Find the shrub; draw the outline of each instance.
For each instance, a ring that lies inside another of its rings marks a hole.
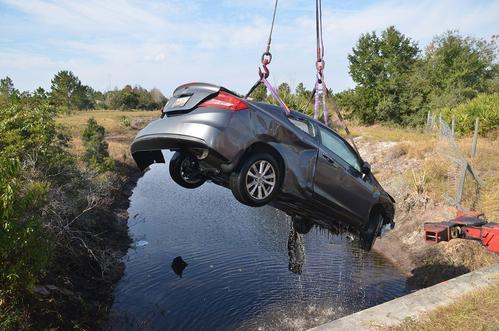
[[[125,128],[130,128],[131,126],[131,120],[129,116],[122,116],[120,120],[120,125]]]
[[[83,159],[89,167],[99,171],[111,170],[114,166],[114,162],[109,156],[108,149],[108,145],[105,139],[105,128],[97,123],[94,118],[90,118],[87,123],[87,126],[83,132],[82,138],[85,149]]]
[[[474,132],[474,125],[476,117],[480,117],[479,134],[484,135],[499,128],[499,93],[493,94],[481,94],[469,101],[460,104],[454,107],[446,107],[441,110],[442,117],[450,123],[453,114],[456,118],[456,132],[463,134],[468,134]]]
[[[0,303],[0,317],[9,316],[8,321],[15,323],[19,322],[10,309],[14,309],[19,298],[43,277],[52,260],[53,245],[52,237],[46,226],[49,222],[50,213],[46,205],[50,203],[49,192],[53,184],[66,181],[67,177],[72,175],[73,159],[64,149],[68,139],[59,129],[55,122],[56,111],[45,102],[27,99],[16,101],[0,109]],[[0,323],[1,328],[9,326]]]

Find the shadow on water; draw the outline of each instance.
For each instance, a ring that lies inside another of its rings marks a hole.
[[[364,252],[344,236],[333,235],[322,229],[314,228],[306,235],[296,233],[287,215],[270,207],[254,208],[243,206],[235,200],[229,190],[208,183],[195,190],[183,189],[171,182],[165,165],[156,165],[139,180],[131,198],[129,228],[136,241],[143,240],[149,244],[132,248],[127,253],[125,274],[115,290],[115,301],[112,308],[111,328],[117,330],[171,330],[216,329],[220,330],[287,329],[301,329],[319,324],[397,297],[406,293],[406,280],[402,273],[383,257],[373,252]]]
[[[411,272],[412,276],[407,279],[407,285],[410,290],[416,290],[431,286],[467,273],[471,270],[464,266],[456,266],[444,263],[434,263],[436,264],[427,265],[413,269]]]

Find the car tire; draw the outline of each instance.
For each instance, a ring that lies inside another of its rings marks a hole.
[[[375,211],[370,214],[369,222],[366,227],[360,234],[360,245],[363,250],[370,251],[374,244],[382,226],[384,221],[383,216],[380,212]]]
[[[297,233],[302,234],[307,234],[311,230],[313,226],[313,222],[309,220],[302,217],[294,216],[296,217],[292,217],[292,224],[293,228]]]
[[[185,188],[192,189],[196,188],[202,185],[206,181],[206,177],[199,173],[199,164],[195,156],[188,153],[176,151],[172,157],[169,164],[169,169],[170,175],[174,182],[181,186]],[[197,169],[198,173],[195,173]]]
[[[272,200],[280,188],[281,182],[281,170],[277,161],[271,154],[263,152],[248,155],[241,163],[237,170],[230,175],[230,187],[235,198],[242,203],[249,206],[256,207],[264,206]]]

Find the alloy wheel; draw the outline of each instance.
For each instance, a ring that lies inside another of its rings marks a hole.
[[[248,170],[246,177],[246,189],[249,194],[253,198],[257,200],[263,200],[270,196],[274,190],[276,185],[276,171],[273,165],[269,162],[265,160],[258,160],[251,165]]]

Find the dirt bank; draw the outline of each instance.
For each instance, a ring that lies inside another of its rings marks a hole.
[[[396,228],[375,243],[374,249],[386,256],[398,265],[409,277],[409,285],[415,289],[429,286],[479,268],[499,261],[498,256],[489,252],[478,242],[462,240],[456,240],[435,245],[427,245],[423,239],[423,223],[427,221],[441,221],[453,218],[456,210],[445,201],[445,187],[451,179],[441,169],[442,160],[436,151],[434,140],[420,142],[416,141],[383,141],[361,137],[356,137],[356,143],[362,156],[371,164],[374,172],[387,191],[394,196],[396,203]],[[437,176],[443,173],[441,177]]]
[[[129,237],[127,224],[129,197],[140,174],[134,169],[122,164],[117,174],[108,174],[114,178],[110,182],[109,191],[96,208],[94,208],[81,217],[81,225],[72,225],[72,231],[85,248],[81,251],[74,247],[68,247],[72,252],[66,252],[56,248],[53,266],[44,279],[33,290],[27,297],[29,303],[32,323],[38,329],[104,329],[113,299],[113,290],[116,284],[123,274],[124,265],[121,259],[126,253],[131,241]]]
[[[85,330],[106,329],[108,316],[113,300],[113,289],[124,273],[124,264],[121,259],[126,253],[131,243],[128,231],[128,216],[129,198],[141,174],[135,166],[129,152],[129,145],[138,130],[142,128],[151,118],[150,112],[130,112],[125,114],[132,118],[132,125],[124,128],[120,123],[123,113],[114,111],[106,112],[82,112],[60,119],[72,130],[71,152],[78,157],[83,153],[80,135],[88,118],[93,117],[106,126],[106,140],[109,145],[109,152],[116,165],[115,170],[104,173],[95,173],[82,169],[81,178],[73,178],[69,185],[74,189],[66,190],[57,197],[61,202],[61,217],[74,219],[61,228],[62,235],[57,239],[67,245],[55,247],[53,262],[45,276],[25,298],[28,308],[30,325],[25,325],[25,329],[80,329]]]

